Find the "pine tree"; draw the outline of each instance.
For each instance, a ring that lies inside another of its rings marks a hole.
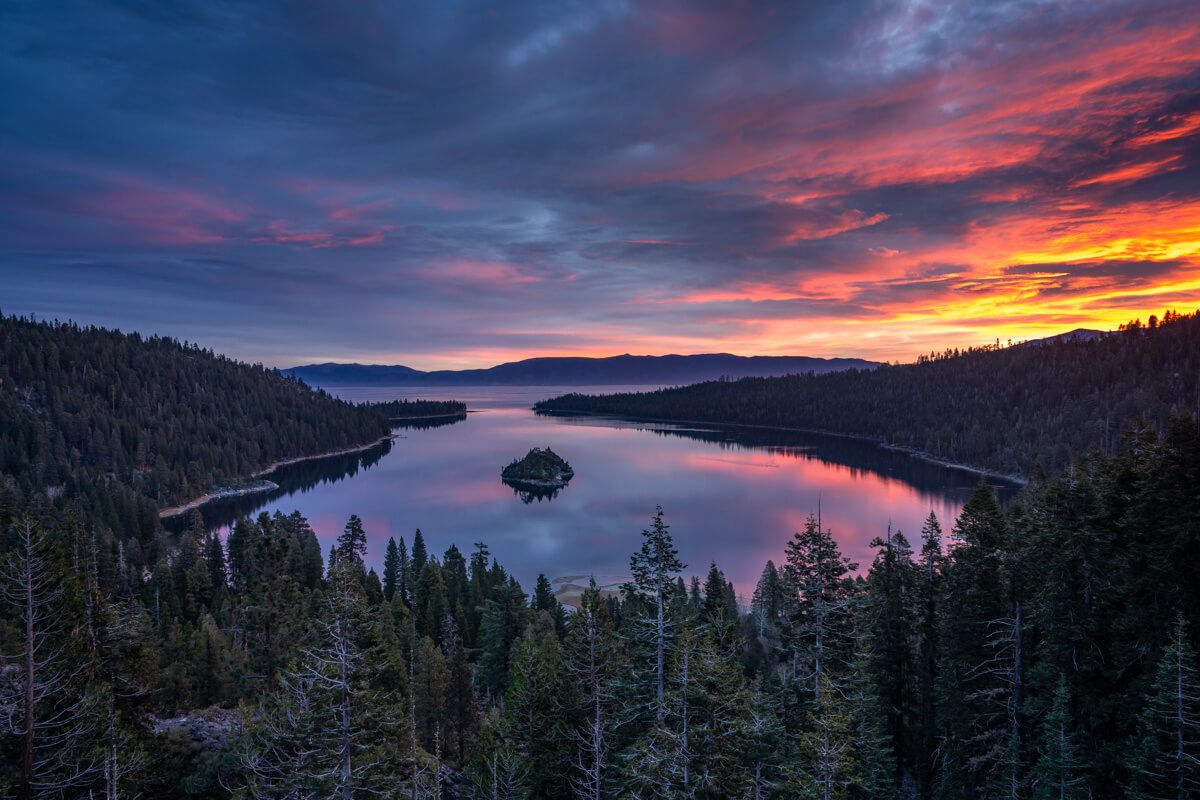
[[[321,617],[317,621],[317,640],[303,651],[295,667],[282,676],[279,689],[263,707],[241,759],[251,795],[257,798],[329,797],[343,800],[393,791],[399,780],[403,719],[392,698],[372,690],[377,664],[367,657],[372,628],[363,591],[352,564],[347,559],[335,567]]]
[[[1131,743],[1129,771],[1132,777],[1128,796],[1133,800],[1183,800],[1200,795],[1200,675],[1197,671],[1195,652],[1188,640],[1186,623],[1181,613],[1177,618],[1168,646],[1164,650],[1147,698],[1135,741]]]
[[[419,742],[428,751],[433,751],[435,733],[444,726],[446,721],[447,693],[451,678],[444,654],[432,639],[427,636],[422,639],[415,656],[415,673],[412,691],[415,698],[415,722]]]
[[[1015,785],[1015,772],[1020,768],[1020,742],[1013,736],[1020,724],[1019,687],[1023,623],[1014,604],[1006,564],[1010,547],[1008,526],[990,487],[982,480],[964,507],[953,532],[957,540],[941,582],[938,642],[939,650],[937,687],[941,737],[939,756],[943,762],[937,790],[940,797],[1002,796]]]
[[[404,604],[411,608],[413,604],[413,594],[416,581],[412,571],[412,566],[405,541],[401,536],[397,547],[398,561],[398,573],[396,589],[396,594]]]
[[[878,665],[877,652],[864,641],[859,641],[842,694],[846,711],[853,720],[853,738],[854,766],[851,787],[851,794],[863,800],[896,796],[898,786],[905,782],[908,776],[899,769],[900,762],[895,746],[895,735],[889,724],[895,720],[886,713],[891,710],[880,699],[880,688],[891,688],[886,682],[881,685],[877,671]]]
[[[475,692],[473,671],[461,636],[456,636],[447,646],[447,661],[448,677],[445,739],[448,756],[453,763],[460,765],[465,764],[470,754],[478,722],[478,699]]]
[[[445,626],[450,611],[442,569],[436,560],[430,560],[425,563],[420,575],[416,596],[416,602],[413,608],[415,625],[418,635],[431,637],[440,647],[447,632]]]
[[[630,589],[651,598],[653,617],[647,621],[650,627],[654,653],[652,705],[656,721],[661,724],[665,715],[665,680],[668,642],[673,632],[674,622],[669,616],[669,604],[674,575],[687,567],[679,558],[668,526],[663,519],[663,509],[659,506],[649,528],[642,531],[643,542],[639,551],[631,556],[630,567],[633,580]]]
[[[365,561],[367,549],[367,536],[360,518],[352,513],[339,537],[336,544],[339,561],[347,561],[352,564],[356,572],[361,573],[360,577],[365,577]]]
[[[1049,712],[1043,718],[1040,726],[1037,759],[1032,775],[1035,800],[1083,800],[1091,795],[1086,785],[1085,766],[1077,740],[1070,707],[1071,703],[1069,687],[1065,679],[1060,677]]]
[[[822,671],[818,679],[821,685],[815,692],[816,699],[808,716],[804,731],[799,738],[799,771],[792,781],[797,796],[806,800],[841,800],[850,797],[850,788],[854,782],[857,766],[854,749],[854,720],[845,709],[840,695],[830,682],[828,674]]]
[[[508,684],[510,659],[513,644],[522,634],[526,626],[529,616],[525,593],[514,579],[509,579],[505,584],[498,587],[486,602],[479,630],[479,641],[480,653],[478,663],[479,684],[485,697],[498,699]]]
[[[394,537],[389,537],[385,554],[383,572],[383,593],[386,600],[390,602],[395,594],[400,580],[400,558],[399,551]]]
[[[884,724],[889,740],[889,750],[895,754],[896,782],[917,766],[919,743],[917,733],[918,703],[911,690],[916,669],[911,641],[917,577],[910,547],[902,532],[893,532],[889,526],[886,538],[876,538],[870,545],[879,549],[868,577],[862,626],[866,641],[856,668],[875,688],[885,714]]]
[[[569,758],[567,750],[567,727],[563,719],[562,708],[570,705],[567,699],[568,684],[559,646],[552,629],[538,635],[531,626],[516,644],[512,656],[510,681],[504,695],[502,733],[507,746],[523,760],[526,774],[526,784],[534,797],[563,797],[569,793],[567,778]]]
[[[781,787],[784,765],[790,761],[791,755],[785,729],[781,720],[782,707],[779,690],[767,676],[759,675],[748,689],[746,711],[739,739],[740,760],[744,786],[739,795],[752,800],[761,800],[775,796]]]
[[[918,746],[915,768],[918,784],[927,797],[931,790],[933,779],[933,757],[937,744],[937,725],[936,702],[938,635],[938,599],[944,559],[942,548],[942,530],[936,515],[931,511],[922,529],[922,544],[916,578],[914,620],[917,639],[915,668],[917,672],[915,689],[919,706],[916,738]]]
[[[738,648],[738,611],[736,598],[732,584],[726,580],[723,572],[712,562],[703,588],[702,623],[709,628],[716,644],[722,651],[732,653]]]
[[[568,675],[574,684],[579,698],[577,713],[579,722],[570,734],[575,747],[573,762],[575,774],[572,780],[572,791],[578,800],[602,800],[613,792],[612,742],[617,724],[617,707],[619,703],[616,682],[619,666],[618,644],[610,615],[593,577],[581,598],[579,609],[571,618],[565,645]]]
[[[533,597],[531,601],[531,608],[536,611],[546,613],[554,622],[556,634],[561,638],[565,635],[566,626],[565,611],[555,595],[549,581],[543,574],[539,574],[535,586]]]
[[[11,727],[21,738],[19,796],[24,800],[56,797],[80,791],[96,779],[102,768],[102,756],[92,745],[98,726],[97,698],[79,685],[80,671],[78,652],[64,623],[64,589],[70,579],[54,551],[50,535],[27,516],[14,525],[15,547],[0,572],[0,597],[11,606],[20,625],[16,680],[11,683],[12,696],[0,695],[0,707],[7,708]]]
[[[421,575],[428,560],[428,554],[423,535],[419,527],[415,532],[412,548],[411,557],[411,573],[414,578],[414,582],[419,581]]]
[[[817,697],[826,683],[824,675],[837,661],[844,663],[848,654],[852,583],[847,576],[858,567],[843,557],[831,531],[822,529],[817,518],[810,514],[803,531],[797,532],[787,546],[787,561],[786,570],[789,583],[797,592],[789,633],[793,649],[792,675],[811,687],[812,696]]]

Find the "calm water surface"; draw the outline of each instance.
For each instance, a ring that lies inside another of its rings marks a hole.
[[[330,391],[353,401],[426,397],[463,399],[472,411],[464,421],[433,427],[396,429],[397,440],[362,454],[297,464],[269,476],[282,487],[277,492],[216,504],[204,509],[209,525],[223,528],[238,515],[298,510],[308,518],[327,550],[352,512],[361,516],[369,536],[369,561],[378,568],[389,536],[410,538],[420,527],[432,553],[441,553],[453,542],[466,554],[476,542],[485,542],[493,554],[530,589],[538,572],[553,578],[593,574],[610,583],[627,572],[629,556],[640,544],[640,533],[658,504],[663,506],[688,574],[704,575],[714,559],[747,599],[767,559],[781,563],[787,539],[818,509],[849,557],[869,565],[871,538],[884,534],[890,524],[916,541],[923,521],[932,509],[947,531],[978,478],[970,473],[936,466],[862,442],[790,432],[641,423],[599,418],[537,416],[528,408],[536,400],[569,391],[560,387],[330,387]],[[501,468],[533,447],[548,445],[570,462],[576,476],[554,499],[526,502],[498,478]],[[573,388],[584,391],[619,391],[611,387]],[[1002,495],[1014,489],[997,483]]]

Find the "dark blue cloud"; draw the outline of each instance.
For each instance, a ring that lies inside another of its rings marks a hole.
[[[1113,207],[1196,202],[1200,156],[1200,59],[1186,55],[1200,33],[1200,13],[1186,2],[919,4],[881,0],[729,4],[670,2],[419,3],[209,2],[7,3],[0,11],[0,81],[6,90],[0,126],[0,308],[189,337],[239,356],[281,365],[316,358],[399,359],[429,367],[546,350],[606,351],[731,348],[806,351],[805,339],[756,341],[747,334],[787,320],[866,318],[930,296],[941,280],[911,278],[948,259],[979,273],[996,247],[979,245],[980,230],[1010,227],[1046,242],[1054,236],[1038,219],[1077,226]],[[1056,293],[1089,292],[1098,276],[1115,284],[1194,271],[1194,255],[1185,251],[1172,269],[1070,271]],[[1175,53],[1169,69],[1144,54]]]

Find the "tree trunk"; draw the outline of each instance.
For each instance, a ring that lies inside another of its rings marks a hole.
[[[23,578],[25,601],[24,709],[25,713],[23,743],[22,770],[24,779],[23,796],[28,800],[33,796],[34,745],[35,724],[35,652],[34,618],[35,610],[33,583],[33,569],[28,560],[31,555],[30,531],[25,530],[26,561]]]
[[[664,646],[665,632],[664,609],[664,594],[663,579],[659,579],[657,601],[656,693],[656,721],[661,724],[665,716],[664,699]]]

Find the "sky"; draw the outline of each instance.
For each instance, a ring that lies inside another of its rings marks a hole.
[[[463,369],[536,355],[718,352],[860,357],[905,361],[932,350],[1117,324],[1158,310],[1200,308],[1200,3],[1182,2],[903,2],[846,0],[813,2],[354,2],[10,2],[0,10],[0,311],[176,336],[243,359],[280,367],[331,360]]]

